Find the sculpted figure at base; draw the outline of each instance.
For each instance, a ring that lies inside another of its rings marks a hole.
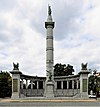
[[[19,63],[15,64],[13,61],[13,70],[19,70]]]
[[[81,65],[81,68],[82,66],[81,70],[87,70],[87,64],[89,63],[84,64],[83,62]]]
[[[49,80],[52,80],[52,74],[50,69],[49,71],[47,71],[49,75]]]

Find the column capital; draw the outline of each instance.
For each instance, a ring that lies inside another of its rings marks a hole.
[[[46,30],[48,28],[54,28],[55,22],[45,22],[45,26]]]
[[[90,73],[89,70],[82,70],[78,73],[79,75],[84,74],[89,74]]]

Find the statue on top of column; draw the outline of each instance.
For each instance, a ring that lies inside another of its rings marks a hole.
[[[48,5],[48,15],[51,16],[52,11],[51,10],[51,6]]]
[[[19,63],[15,64],[13,61],[13,70],[19,70]]]

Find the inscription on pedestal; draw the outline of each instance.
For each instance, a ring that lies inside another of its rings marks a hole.
[[[83,92],[87,92],[87,79],[83,79]]]
[[[18,92],[18,79],[13,79],[13,92]]]

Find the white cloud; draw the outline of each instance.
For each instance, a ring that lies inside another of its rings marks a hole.
[[[26,74],[37,75],[45,76],[46,71],[45,68],[46,44],[45,38],[46,36],[46,30],[44,27],[44,22],[46,21],[47,17],[47,9],[48,1],[52,6],[52,12],[53,18],[56,23],[54,31],[54,38],[55,38],[54,42],[55,46],[54,49],[55,49],[54,53],[55,64],[58,63],[64,63],[68,64],[69,63],[73,65],[75,69],[79,72],[81,63],[84,62],[88,62],[89,64],[89,68],[95,68],[100,69],[100,60],[99,56],[100,50],[100,45],[99,40],[100,42],[100,35],[99,37],[100,31],[99,32],[100,20],[100,1],[98,0],[85,0],[79,1],[81,0],[62,0],[57,1],[43,0],[15,0],[14,2],[10,2],[14,0],[10,0],[8,4],[4,2],[0,1],[0,6],[3,5],[0,9],[0,63],[0,69],[3,70],[11,70],[12,68],[12,63],[15,62],[19,62],[20,64],[20,70],[24,73]]]
[[[96,36],[99,37],[100,35],[100,29],[99,31],[100,25],[100,14],[99,13],[100,9],[100,5],[97,7],[93,8],[93,10],[89,11],[86,15],[86,19],[87,21],[86,22],[88,26],[86,28],[88,33],[89,32],[92,36],[93,34],[96,38]]]

